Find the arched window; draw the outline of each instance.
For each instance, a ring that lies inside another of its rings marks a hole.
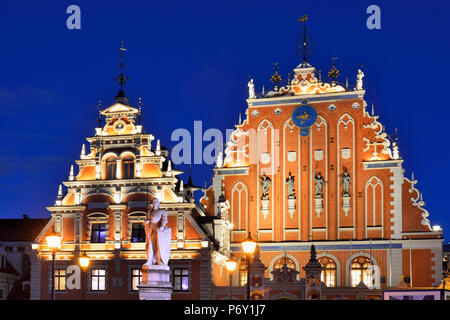
[[[112,158],[108,158],[106,162],[106,179],[108,180],[112,179],[116,179],[117,165],[116,159]]]
[[[336,278],[337,272],[336,265],[335,261],[328,257],[323,257],[318,259],[324,269],[322,270],[321,275],[321,281],[324,282],[327,287],[336,287]]]
[[[130,179],[134,178],[134,159],[131,157],[126,157],[123,161],[123,179]]]
[[[291,269],[296,269],[294,261],[292,259],[285,257],[279,259],[274,263],[273,268],[273,270],[279,269],[283,267],[283,266],[285,263],[287,267]]]
[[[367,286],[369,286],[372,282],[372,278],[371,273],[368,269],[371,264],[371,262],[369,258],[362,256],[358,257],[357,257],[352,260],[351,269],[351,285],[352,287],[356,287],[361,281]]]

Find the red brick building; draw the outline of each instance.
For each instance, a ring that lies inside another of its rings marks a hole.
[[[335,66],[330,72],[332,81],[327,83],[318,78],[315,69],[304,60],[293,72],[293,78],[284,87],[277,72],[272,78],[275,86],[272,90],[255,95],[253,80],[249,84],[249,96],[244,120],[237,124],[223,155],[219,153],[212,183],[198,205],[193,198],[193,192],[198,189],[191,180],[185,185],[176,176],[182,172],[172,167],[167,151],[153,135],[145,132],[140,120],[140,104],[133,108],[121,88],[113,104],[99,111],[99,124],[87,147],[83,144],[77,170],[71,167],[68,179],[60,187],[55,205],[47,208],[51,213],[50,220],[36,239],[32,257],[31,299],[49,299],[51,295],[51,252],[45,242],[45,236],[54,231],[63,237],[62,248],[56,254],[56,299],[79,299],[83,297],[90,299],[137,299],[142,265],[145,261],[145,241],[143,225],[149,201],[157,197],[168,214],[169,226],[172,230],[172,249],[170,261],[174,290],[173,299],[225,299],[229,297],[229,277],[224,263],[231,255],[240,263],[233,276],[233,298],[244,299],[247,270],[240,243],[251,233],[259,248],[250,266],[252,297],[262,299],[306,299],[305,291],[309,284],[305,279],[305,266],[316,264],[310,252],[312,243],[317,250],[317,260],[323,268],[321,275],[322,299],[360,299],[381,298],[381,289],[395,287],[399,284],[420,287],[438,285],[441,279],[442,259],[442,229],[432,229],[416,179],[405,178],[396,140],[389,138],[378,118],[364,100],[363,75],[359,71],[355,90],[337,84]],[[71,277],[83,252],[92,259],[81,288],[73,288]]]
[[[308,263],[311,243],[316,246],[318,259],[323,267],[322,280],[330,293],[334,288],[357,287],[362,282],[369,286],[374,279],[369,268],[373,265],[379,269],[380,288],[395,287],[403,280],[415,287],[438,285],[441,281],[442,229],[431,227],[428,213],[419,190],[415,187],[417,179],[404,177],[403,160],[400,156],[396,138],[390,139],[374,110],[364,99],[363,74],[359,69],[355,88],[344,87],[336,82],[337,68],[330,69],[330,83],[323,82],[314,67],[305,60],[293,70],[293,77],[285,86],[281,85],[277,70],[272,78],[275,88],[255,95],[253,79],[249,83],[249,94],[244,120],[238,123],[225,150],[225,155],[219,154],[212,184],[201,201],[209,215],[226,217],[233,226],[231,233],[231,250],[240,264],[234,274],[234,286],[246,284],[246,263],[242,259],[241,243],[249,233],[258,241],[261,261],[267,268],[264,273],[266,284],[274,280],[274,272],[285,263],[296,272],[296,282],[305,277],[303,267]],[[222,262],[213,263],[214,284],[218,286],[227,286],[228,278]],[[287,288],[285,294],[268,289],[264,298],[301,298],[298,290],[289,293]],[[328,295],[330,299],[343,295]]]

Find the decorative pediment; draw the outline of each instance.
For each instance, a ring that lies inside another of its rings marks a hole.
[[[101,112],[102,115],[107,116],[120,116],[137,114],[139,111],[135,108],[125,104],[121,102],[116,102]]]

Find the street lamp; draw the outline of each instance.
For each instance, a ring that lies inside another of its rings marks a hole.
[[[55,259],[56,251],[61,248],[61,240],[62,240],[61,236],[56,233],[53,231],[50,235],[46,236],[46,240],[48,248],[51,249],[52,255],[52,300],[55,300]]]
[[[232,273],[235,271],[237,263],[234,261],[230,259],[229,259],[224,263],[226,264],[226,268],[229,273],[230,283],[230,300],[232,300]]]
[[[82,269],[82,297],[84,301],[85,299],[85,274],[90,262],[90,258],[83,252],[83,253],[79,258],[79,263]]]
[[[250,231],[248,237],[248,238],[243,241],[242,244],[243,250],[246,256],[247,260],[247,300],[250,300],[250,269],[249,271],[250,265],[250,260],[255,250],[256,246],[256,242],[252,240]]]

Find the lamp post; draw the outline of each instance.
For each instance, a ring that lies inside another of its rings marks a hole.
[[[252,240],[250,231],[248,237],[248,238],[243,241],[242,244],[243,250],[246,256],[247,264],[247,300],[250,300],[250,261],[256,247],[256,242]]]
[[[82,289],[81,287],[82,293],[82,299],[85,300],[85,274],[90,262],[90,258],[83,252],[83,253],[79,258],[79,263],[82,269],[82,279],[81,277],[82,285]]]
[[[232,300],[232,273],[235,271],[237,263],[234,261],[230,259],[229,259],[225,262],[228,273],[229,271],[230,287],[230,300]]]
[[[53,231],[50,235],[46,236],[46,240],[48,248],[51,249],[52,255],[52,290],[51,288],[52,294],[52,300],[55,300],[55,261],[56,251],[61,248],[61,236],[56,233]]]

